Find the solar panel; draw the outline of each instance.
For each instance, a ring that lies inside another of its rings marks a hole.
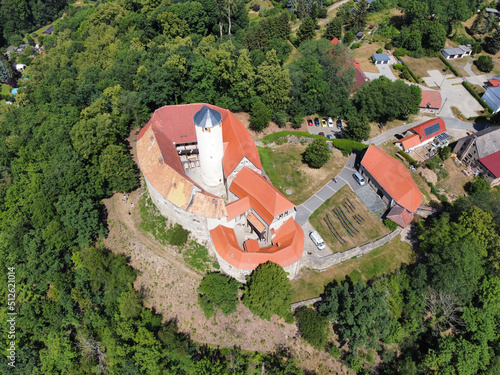
[[[426,136],[430,136],[435,133],[437,133],[440,129],[440,123],[438,122],[436,123],[431,125],[424,129],[425,134]]]

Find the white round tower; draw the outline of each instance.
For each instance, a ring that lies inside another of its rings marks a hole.
[[[195,125],[199,154],[199,158],[203,184],[213,187],[223,183],[223,169],[222,165],[223,151],[222,122],[222,117],[221,113],[204,105],[201,110],[196,113],[193,118]]]

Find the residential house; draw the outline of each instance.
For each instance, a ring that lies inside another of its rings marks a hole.
[[[383,53],[379,54],[374,54],[373,53],[372,58],[376,65],[385,64],[389,64],[390,60],[390,58],[387,53]]]
[[[500,86],[495,86],[497,87],[491,87],[487,88],[486,92],[483,94],[482,99],[490,106],[493,111],[493,113],[497,113],[500,109]]]
[[[459,45],[458,47],[454,48],[447,48],[442,50],[441,52],[443,56],[447,59],[453,59],[462,58],[465,56],[470,56],[472,52],[470,45],[464,46],[466,45]]]
[[[440,109],[442,104],[442,100],[441,93],[438,91],[426,90],[422,90],[422,98],[421,102],[419,106],[421,112],[426,113],[433,114],[437,114]]]
[[[385,152],[374,145],[370,145],[363,157],[360,166],[360,172],[368,183],[376,192],[391,208],[387,216],[388,217],[402,227],[406,227],[412,220],[414,214],[422,202],[422,195],[407,169],[400,161]]]
[[[451,138],[446,132],[446,127],[443,119],[439,118],[435,118],[427,121],[412,128],[407,131],[404,138],[395,143],[400,144],[403,150],[408,152],[418,147],[421,147],[437,139],[440,146],[447,142]]]

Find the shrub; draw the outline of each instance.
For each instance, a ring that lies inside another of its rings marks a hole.
[[[362,143],[358,142],[354,140],[346,139],[333,139],[331,141],[334,147],[340,150],[345,157],[354,151],[361,151],[367,148],[368,146]]]
[[[325,164],[326,164],[330,157],[331,153],[328,147],[326,140],[322,137],[314,140],[307,148],[303,156],[304,161],[309,167],[314,168],[321,168]]]
[[[286,126],[287,118],[288,120],[287,115],[285,111],[276,111],[272,119],[278,126],[279,127],[281,128]]]
[[[409,154],[402,150],[400,150],[399,152],[398,150],[398,154],[402,156],[409,164],[415,167],[417,167],[419,163],[409,155]]]
[[[361,45],[361,43],[354,43],[351,45],[351,49],[356,49],[360,47]]]
[[[398,224],[397,224],[393,221],[389,219],[385,219],[384,221],[384,225],[390,229],[392,231],[396,230],[398,228]]]
[[[252,11],[257,12],[261,11],[260,10],[260,5],[258,4],[253,4],[251,7]]]
[[[332,345],[329,350],[329,355],[336,359],[340,358],[340,357],[342,353],[341,349],[334,345]]]
[[[403,66],[401,63],[398,63],[393,66],[395,70],[399,70],[398,71],[402,70]]]
[[[250,127],[252,130],[260,132],[268,126],[270,121],[272,117],[272,112],[265,104],[258,100],[252,106],[250,121]]]
[[[467,183],[465,187],[465,190],[471,194],[482,191],[490,191],[491,187],[491,185],[485,180],[483,176],[475,176],[472,181]]]
[[[451,147],[447,146],[446,146],[442,148],[441,148],[439,152],[439,157],[440,155],[441,160],[445,161],[446,160],[450,157],[451,153]]]
[[[310,308],[301,308],[294,313],[297,320],[297,325],[302,337],[315,348],[320,349],[324,348],[327,343],[327,335],[326,330],[329,324],[328,319],[317,311]]]
[[[478,59],[474,61],[474,63],[480,71],[485,72],[490,72],[492,71],[494,67],[494,63],[492,57],[487,55],[480,55]]]
[[[383,53],[383,49],[382,48],[378,48],[380,49],[377,49],[376,53],[379,54]]]
[[[386,43],[384,47],[386,50],[391,50],[393,47],[394,46],[390,43]]]
[[[176,223],[168,229],[167,234],[168,232],[168,240],[169,244],[176,246],[180,246],[184,245],[187,241],[190,231],[189,231],[185,229],[180,225]]]
[[[302,125],[304,120],[303,116],[300,114],[295,116],[294,117],[292,120],[292,128],[297,129],[301,128]]]
[[[355,37],[355,36],[352,30],[348,30],[344,35],[343,42],[345,45],[349,45],[354,41]]]

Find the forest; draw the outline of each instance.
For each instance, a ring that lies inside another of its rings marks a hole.
[[[3,285],[13,282],[7,269],[15,274],[16,342],[15,368],[4,357],[0,363],[0,372],[16,374],[72,374],[95,373],[126,374],[260,374],[263,368],[271,374],[301,374],[305,372],[286,348],[277,348],[274,353],[248,353],[235,348],[212,348],[196,343],[177,329],[175,321],[163,323],[160,315],[144,306],[143,295],[132,286],[139,272],[130,267],[126,257],[109,252],[99,241],[109,230],[102,200],[116,192],[131,191],[139,187],[139,175],[126,140],[131,130],[145,123],[153,110],[164,105],[205,101],[235,111],[250,111],[256,125],[271,120],[282,126],[288,121],[297,124],[306,114],[317,113],[351,119],[350,139],[366,139],[368,122],[409,115],[420,100],[420,91],[404,86],[398,96],[406,99],[407,107],[392,109],[395,100],[369,101],[370,94],[384,92],[392,84],[377,79],[350,97],[354,74],[352,56],[343,45],[333,45],[327,40],[302,40],[292,57],[290,13],[277,5],[257,22],[250,22],[243,0],[228,3],[212,0],[179,2],[147,0],[124,0],[103,2],[80,8],[56,1],[44,2],[2,0],[0,8],[0,44],[4,47],[65,14],[55,27],[54,35],[43,37],[44,54],[28,61],[14,105],[0,107],[0,262],[6,270],[0,274]],[[364,284],[356,279],[332,284],[325,290],[323,303],[314,312],[296,312],[295,318],[278,306],[274,312],[297,322],[305,339],[318,336],[307,329],[334,326],[342,350],[329,339],[312,341],[358,372],[402,373],[499,374],[498,333],[500,312],[499,249],[498,227],[500,219],[498,190],[480,191],[450,206],[436,219],[421,224],[417,261],[396,273]],[[432,10],[448,26],[463,16],[454,16],[437,1],[426,1],[423,18]],[[402,6],[409,15],[418,2],[407,0]],[[2,303],[0,317],[5,323],[10,309]],[[251,290],[241,302],[253,307]],[[0,293],[3,302],[9,298],[6,286]],[[8,325],[2,325],[2,337],[8,337]],[[254,308],[255,314],[267,317],[268,312]],[[266,121],[255,121],[262,113]]]

